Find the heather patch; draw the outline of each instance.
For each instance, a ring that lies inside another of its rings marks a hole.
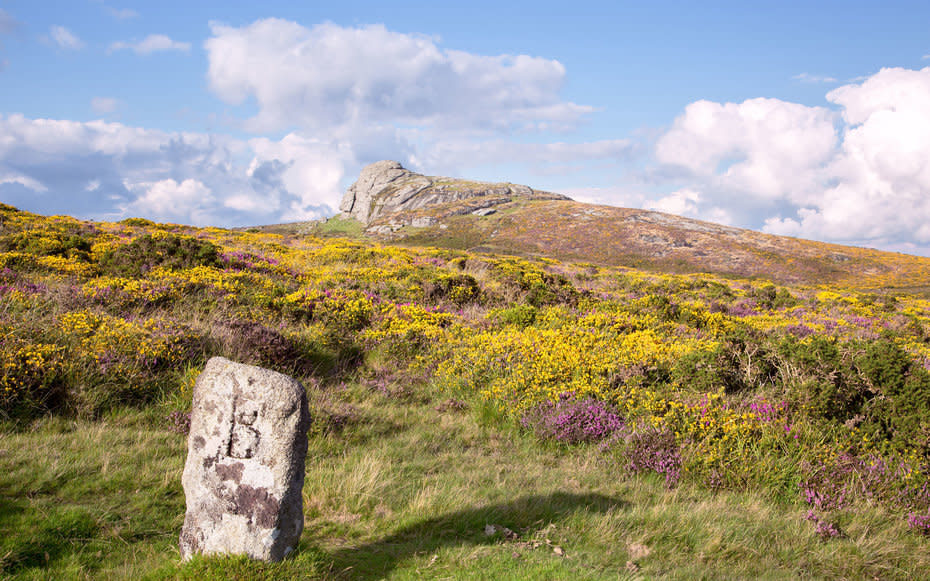
[[[575,399],[569,394],[562,394],[556,402],[545,401],[526,412],[521,419],[521,425],[535,433],[537,437],[565,444],[576,444],[586,442],[597,442],[607,439],[619,432],[625,425],[621,416],[608,404],[591,398]]]

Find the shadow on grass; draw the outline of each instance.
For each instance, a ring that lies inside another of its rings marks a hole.
[[[491,524],[507,527],[518,533],[521,539],[529,539],[537,531],[578,511],[606,512],[613,509],[627,510],[631,505],[627,501],[598,494],[574,494],[557,492],[552,494],[525,496],[509,502],[468,509],[425,520],[403,528],[386,538],[357,547],[342,549],[332,554],[332,572],[339,577],[356,580],[370,580],[384,578],[404,560],[418,554],[430,554],[444,547],[467,545],[491,545],[500,541],[500,535],[485,535],[485,526]]]
[[[41,519],[35,517],[26,501],[4,499],[0,494],[0,523],[4,523],[2,527],[10,526],[0,540],[0,578],[25,570],[40,570],[74,552],[97,535],[98,526],[90,510],[82,507],[65,507],[61,508],[49,507]]]

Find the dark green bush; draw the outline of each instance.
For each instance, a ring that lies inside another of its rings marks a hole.
[[[776,310],[793,307],[799,303],[798,299],[792,295],[784,288],[776,288],[773,284],[769,284],[762,287],[755,287],[749,294],[757,303],[760,307],[771,310]]]
[[[645,299],[646,306],[655,313],[659,320],[666,322],[677,321],[679,314],[679,309],[678,305],[672,302],[667,296],[661,295],[651,295]]]
[[[882,438],[895,448],[910,443],[923,447],[926,454],[928,445],[926,432],[930,424],[930,373],[915,361],[913,357],[890,339],[882,339],[866,344],[864,352],[855,360],[866,389],[872,396],[866,409],[865,420],[862,429],[876,438]]]
[[[732,344],[722,344],[712,351],[699,351],[686,354],[674,363],[670,372],[672,383],[690,391],[705,393],[715,392],[722,387],[729,393],[739,391],[747,387],[742,380],[739,368],[739,362]]]
[[[135,217],[131,217],[120,221],[119,223],[130,226],[143,227],[152,227],[156,225],[153,221],[147,219]]]
[[[859,415],[868,395],[863,390],[857,374],[851,364],[850,345],[840,345],[835,338],[815,335],[803,340],[788,336],[781,339],[777,348],[779,374],[795,400],[813,417],[844,422]]]
[[[460,306],[479,300],[481,295],[481,289],[476,279],[468,274],[441,275],[438,279],[424,283],[424,295],[428,300],[433,301],[444,299],[452,302]]]
[[[54,232],[39,230],[29,230],[0,236],[0,252],[16,251],[39,256],[60,256],[89,262],[92,243],[89,237],[91,231],[74,228],[64,232]]]
[[[120,276],[137,277],[159,266],[175,269],[191,268],[197,266],[220,266],[219,248],[211,242],[181,235],[168,234],[155,236],[147,234],[107,252],[100,259],[101,270],[109,274]]]
[[[504,324],[512,325],[524,328],[534,323],[538,312],[537,308],[531,305],[522,304],[518,304],[499,312],[499,320]]]

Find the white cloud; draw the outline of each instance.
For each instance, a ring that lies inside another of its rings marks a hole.
[[[792,77],[792,79],[797,80],[804,82],[811,83],[834,83],[838,81],[835,77],[820,75],[816,75],[803,72],[799,74]]]
[[[60,48],[68,50],[80,50],[85,46],[83,41],[68,29],[65,26],[55,25],[50,27],[50,36],[53,42]]]
[[[657,142],[655,155],[659,162],[686,169],[688,182],[703,193],[678,209],[707,217],[712,208],[725,208],[740,226],[759,227],[773,233],[890,248],[926,248],[930,241],[930,67],[920,70],[884,69],[861,82],[844,85],[828,93],[826,99],[840,109],[837,116],[824,109],[769,99],[752,99],[739,104],[701,101],[691,104]],[[653,204],[681,204],[674,194],[668,198]]]
[[[121,103],[120,101],[114,98],[106,97],[94,97],[91,101],[91,106],[94,111],[95,112],[100,114],[111,113],[115,111],[120,107]]]
[[[11,173],[0,173],[0,185],[5,184],[19,184],[35,192],[44,192],[48,190],[43,184],[34,179],[24,175],[19,175]]]
[[[701,198],[700,192],[692,189],[685,188],[674,192],[658,200],[646,202],[643,206],[644,208],[681,216],[695,216],[697,212],[697,205]]]
[[[117,219],[131,215],[191,224],[248,225],[330,216],[338,205],[343,167],[355,161],[351,149],[343,147],[341,155],[332,154],[340,147],[292,134],[280,140],[256,139],[248,143],[224,136],[189,133],[168,133],[101,121],[82,122],[25,118],[21,115],[0,116],[0,200],[34,211],[49,214],[66,213],[83,217]]]
[[[844,240],[872,240],[880,243],[910,241],[923,244],[930,243],[930,67],[918,71],[896,68],[882,70],[862,83],[843,86],[829,93],[828,100],[842,107],[844,120],[847,124],[842,146],[827,170],[834,185],[826,187],[819,196],[814,197],[792,217],[772,220],[767,226],[772,232],[793,232],[804,235]]]
[[[310,28],[282,19],[265,19],[241,28],[211,23],[212,36],[204,43],[209,60],[208,81],[212,90],[227,103],[238,104],[252,97],[259,112],[247,125],[255,131],[276,130],[296,126],[315,131],[375,124],[407,125],[467,132],[486,132],[520,130],[544,130],[574,127],[592,108],[561,100],[559,93],[566,71],[559,61],[523,55],[484,56],[440,48],[432,37],[391,32],[380,24],[348,29],[327,22]]]
[[[209,223],[213,216],[213,208],[215,200],[209,187],[197,180],[189,178],[180,182],[170,178],[154,182],[126,183],[127,189],[138,194],[137,198],[123,208],[124,214],[132,216],[157,216],[163,220],[197,224]]]
[[[139,55],[149,55],[155,52],[173,51],[184,52],[189,52],[191,45],[189,42],[184,42],[176,41],[165,35],[161,34],[151,34],[142,40],[129,42],[121,41],[112,43],[109,48],[110,52],[122,50],[131,50]]]
[[[739,104],[731,103],[722,104],[705,101],[693,102],[657,142],[656,155],[659,162],[685,167],[699,177],[717,179],[716,189],[723,188],[752,191],[754,196],[772,199],[797,198],[818,187],[822,165],[833,155],[837,138],[833,114],[825,108],[806,106],[774,99],[756,98]]]
[[[319,217],[322,205],[337,208],[341,199],[340,183],[344,175],[345,166],[354,161],[354,155],[347,146],[340,147],[333,144],[291,133],[279,141],[260,138],[250,140],[249,144],[255,155],[248,169],[248,175],[255,183],[265,185],[264,191],[256,187],[255,191],[266,198],[277,199],[280,191],[293,192],[296,196],[287,209],[288,214],[295,220]],[[247,201],[241,197],[231,202],[237,204],[252,204],[254,199]]]

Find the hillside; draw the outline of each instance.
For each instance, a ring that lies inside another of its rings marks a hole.
[[[711,275],[685,275],[430,247],[398,247],[365,240],[200,228],[132,219],[111,223],[41,216],[0,205],[0,570],[6,578],[476,579],[757,578],[929,578],[930,565],[930,302],[912,294],[789,285]],[[294,375],[307,386],[312,417],[304,493],[305,531],[296,555],[276,565],[217,558],[178,562],[177,539],[185,509],[180,483],[192,382],[215,354]]]
[[[450,178],[426,177],[403,169],[397,162],[379,162],[367,167],[347,192],[342,204],[343,218],[359,221],[365,234],[372,240],[408,245],[436,246],[483,252],[547,257],[603,265],[642,268],[663,272],[705,272],[738,277],[754,277],[790,284],[833,284],[869,289],[896,288],[923,291],[930,287],[930,258],[782,237],[651,211],[580,203],[559,195],[510,184],[487,184]]]

